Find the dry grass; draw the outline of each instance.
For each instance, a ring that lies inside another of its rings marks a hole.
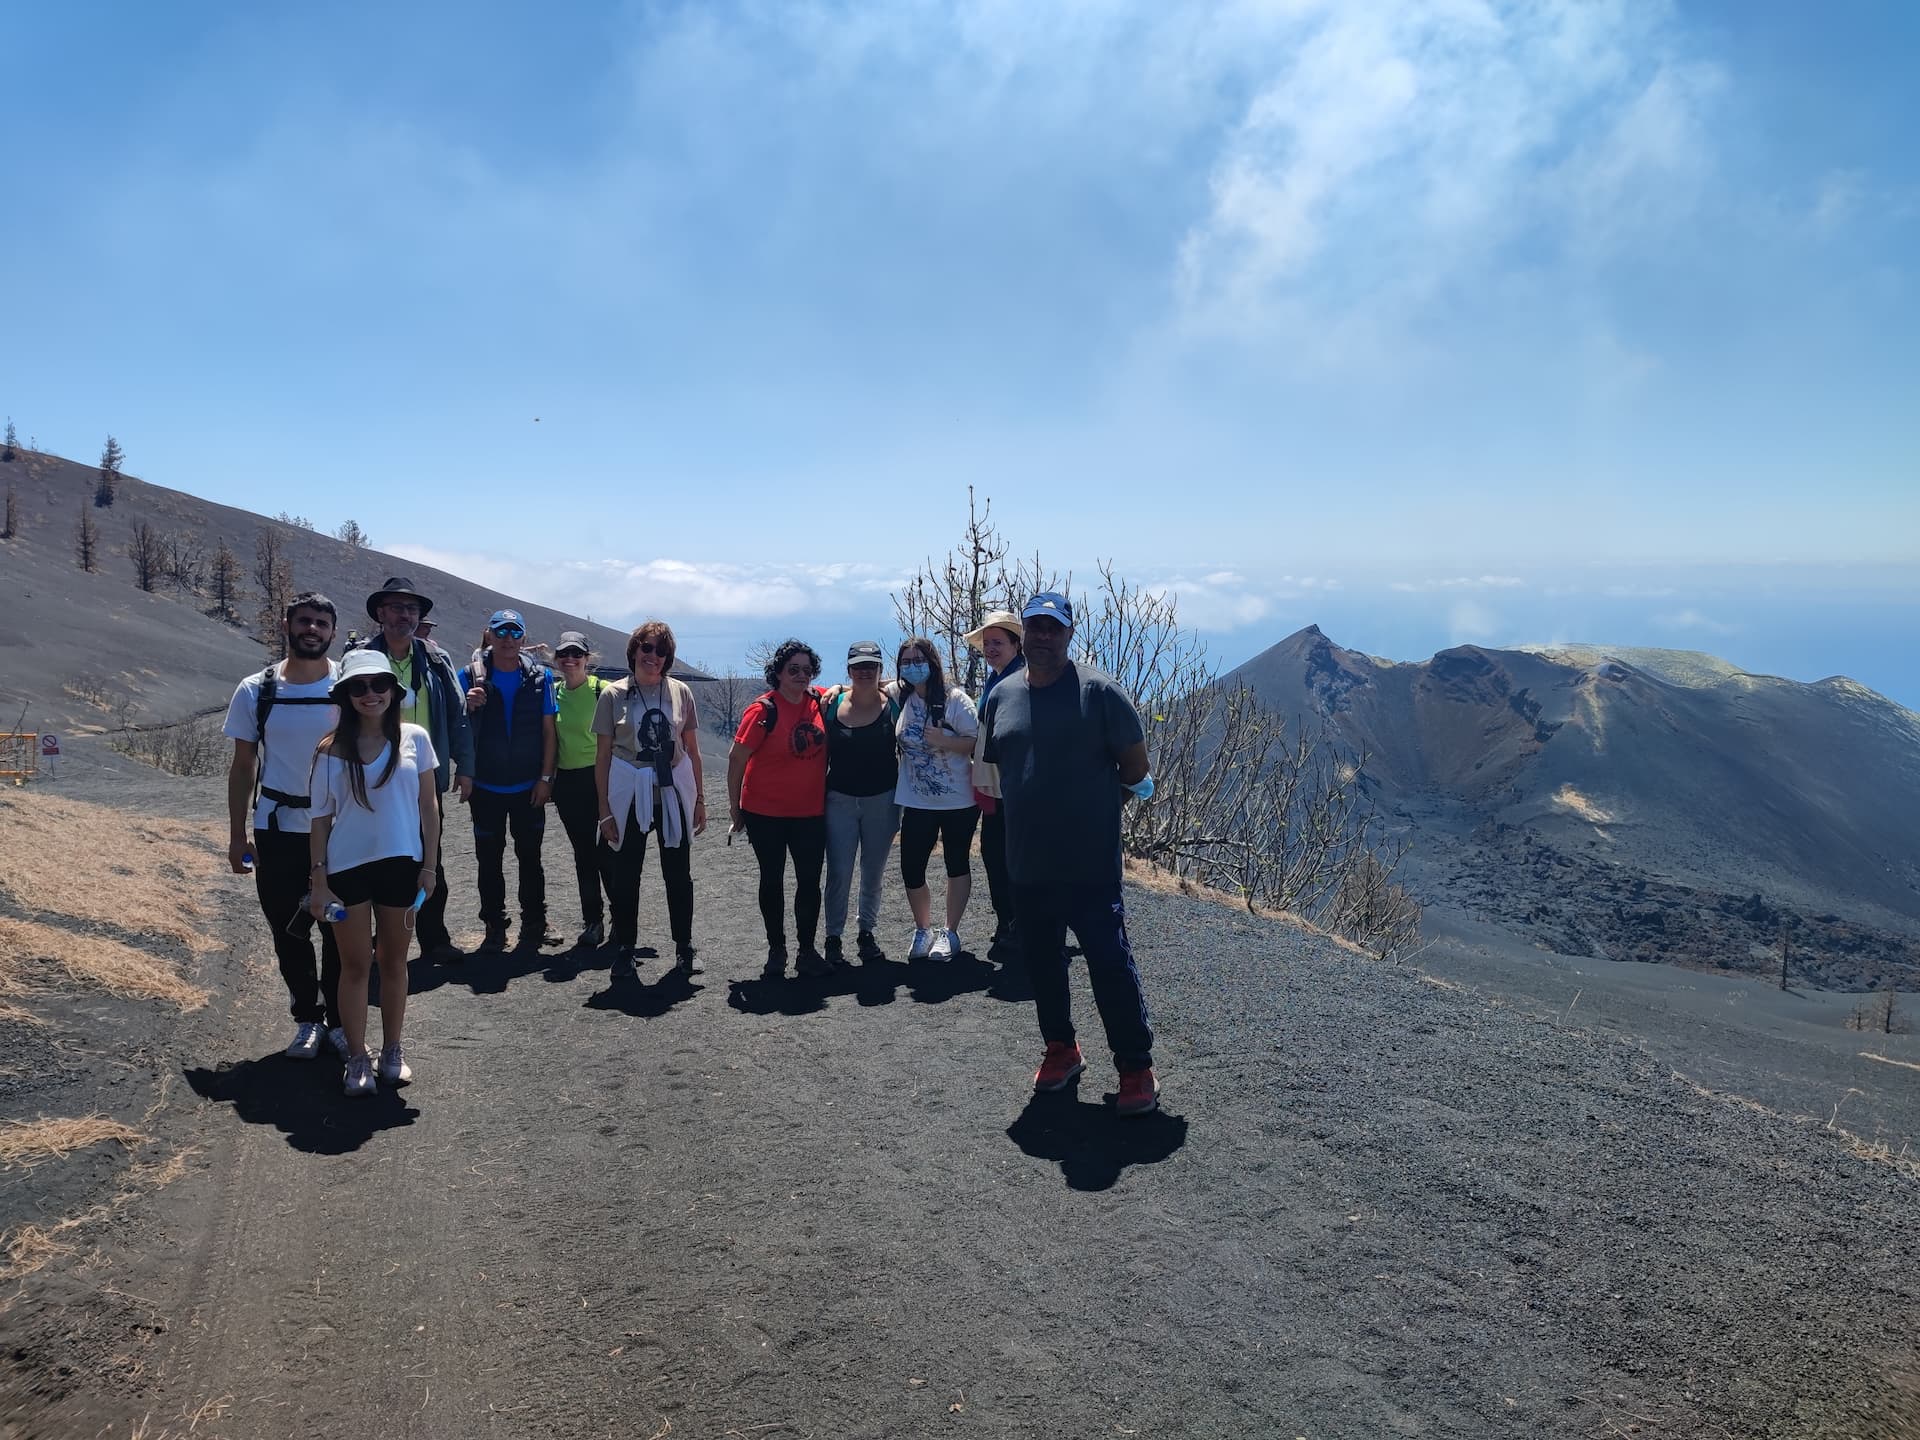
[[[127,1184],[107,1202],[77,1215],[66,1217],[50,1226],[25,1225],[0,1235],[0,1255],[7,1262],[0,1266],[0,1280],[11,1280],[33,1273],[56,1259],[75,1253],[79,1246],[68,1238],[84,1228],[119,1212],[133,1201],[176,1180],[185,1173],[189,1158],[198,1152],[197,1147],[187,1147],[160,1163],[132,1166],[125,1177]]]
[[[70,978],[124,998],[165,1000],[183,1011],[195,1011],[208,1003],[208,992],[182,978],[170,962],[111,939],[61,929],[33,920],[23,921],[0,917],[0,999],[30,993],[30,983],[23,966],[34,958],[58,965]]]
[[[1915,1071],[1920,1071],[1920,1063],[1897,1059],[1877,1052],[1864,1051],[1859,1053],[1862,1058]]]
[[[24,910],[156,934],[199,954],[217,947],[197,923],[203,912],[193,898],[224,853],[218,823],[162,821],[124,814],[112,809],[27,789],[0,796],[0,884]]]
[[[1711,1089],[1676,1070],[1671,1072],[1671,1079],[1702,1098],[1735,1105],[1780,1123],[1832,1136],[1846,1153],[1858,1159],[1885,1166],[1909,1180],[1920,1180],[1920,1158],[1905,1144],[1896,1152],[1886,1142],[1869,1140],[1838,1123],[1838,1116],[1847,1099],[1864,1092],[1849,1089],[1834,1105],[1831,1117],[1823,1123],[1812,1117],[1790,1115],[1747,1097]]]
[[[98,1144],[116,1142],[130,1150],[148,1138],[138,1130],[97,1113],[75,1118],[42,1118],[38,1120],[0,1123],[0,1165],[32,1168],[49,1159],[63,1159],[75,1151]]]

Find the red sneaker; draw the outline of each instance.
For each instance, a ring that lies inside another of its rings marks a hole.
[[[1086,1067],[1078,1042],[1048,1042],[1042,1063],[1035,1077],[1034,1085],[1035,1091],[1050,1092],[1061,1090]]]
[[[1138,1115],[1155,1111],[1159,1102],[1159,1088],[1152,1067],[1121,1073],[1116,1109],[1120,1115]]]

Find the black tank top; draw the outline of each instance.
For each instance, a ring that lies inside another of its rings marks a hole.
[[[853,796],[865,797],[894,791],[897,780],[897,760],[894,730],[889,707],[883,702],[879,715],[870,723],[850,729],[842,719],[849,701],[843,697],[828,720],[828,790]]]

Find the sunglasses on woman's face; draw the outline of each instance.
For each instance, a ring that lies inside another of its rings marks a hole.
[[[561,664],[583,663],[587,658],[584,654],[569,651],[560,653],[556,658]]]
[[[788,676],[798,678],[811,678],[818,673],[812,667],[802,664],[791,664],[786,667],[784,673]]]
[[[644,641],[635,646],[637,653],[652,655],[658,653],[662,655],[666,653],[664,645],[656,650],[656,644]]]
[[[396,682],[390,678],[377,676],[369,678],[357,678],[347,682],[347,691],[350,696],[357,698],[370,694],[379,694],[384,695],[394,690]]]

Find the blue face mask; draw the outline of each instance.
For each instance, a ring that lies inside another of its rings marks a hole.
[[[913,662],[905,664],[900,667],[901,678],[911,685],[920,685],[926,683],[931,675],[931,667],[926,662]]]

